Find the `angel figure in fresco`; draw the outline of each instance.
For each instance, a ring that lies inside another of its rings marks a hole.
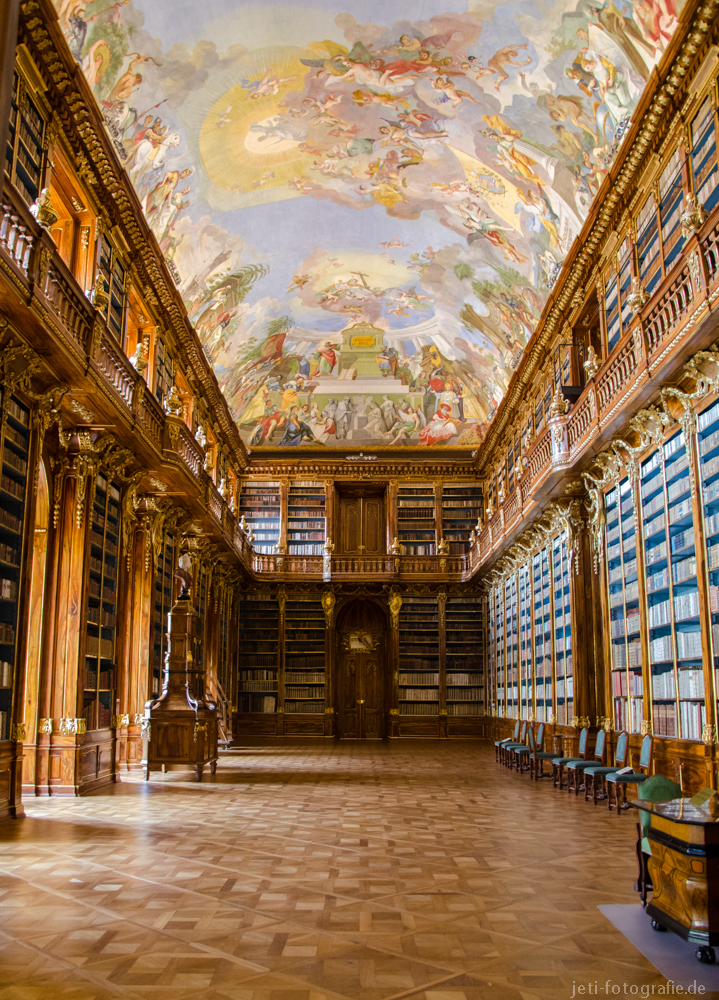
[[[637,24],[647,42],[653,46],[656,60],[666,48],[678,24],[676,7],[673,0],[634,0],[633,7]]]
[[[278,78],[273,75],[273,68],[270,66],[263,77],[259,80],[249,82],[246,78],[241,81],[241,88],[253,91],[249,96],[254,99],[258,99],[261,97],[269,97],[278,94],[281,85],[295,79],[295,76],[283,78]]]
[[[156,66],[161,66],[152,57],[135,52],[128,55],[130,59],[127,71],[118,79],[108,96],[108,99],[111,104],[124,100],[128,100],[135,89],[141,84],[143,79],[142,74],[136,71],[136,67],[150,61]]]

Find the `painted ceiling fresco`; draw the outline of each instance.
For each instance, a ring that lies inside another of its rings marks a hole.
[[[246,443],[251,447],[467,446],[481,443],[558,273],[625,132],[643,88],[677,25],[676,0],[479,0],[460,10],[444,10],[437,1],[364,0],[346,13],[328,0],[248,3],[241,0],[55,0],[61,26],[98,100],[106,123]]]

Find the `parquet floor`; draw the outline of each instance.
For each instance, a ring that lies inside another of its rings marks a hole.
[[[497,766],[488,744],[419,741],[378,744],[257,740],[224,756],[216,776],[198,785],[179,775],[158,776],[149,786],[133,778],[89,798],[26,800],[27,819],[0,825],[0,1000],[170,1000],[397,1000],[555,1000],[573,997],[573,984],[606,983],[659,987],[665,980],[596,909],[599,903],[636,903],[633,814],[620,817]]]

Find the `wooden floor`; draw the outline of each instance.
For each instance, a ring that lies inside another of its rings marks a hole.
[[[180,776],[160,776],[147,786],[134,778],[90,798],[26,800],[28,818],[0,825],[0,1000],[108,1000],[115,997],[160,1000],[318,1000],[335,997],[370,1000],[410,997],[420,1000],[555,1000],[573,997],[573,984],[606,983],[657,987],[666,981],[597,910],[597,904],[638,902],[632,887],[635,872],[633,812],[621,817],[499,767],[488,744],[408,741],[379,744],[257,740],[224,756],[216,776],[199,786]]]

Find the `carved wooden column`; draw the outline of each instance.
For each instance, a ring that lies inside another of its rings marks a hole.
[[[438,672],[439,688],[439,737],[447,739],[446,677],[446,608],[447,594],[443,587],[437,596],[438,606],[439,652]]]
[[[49,693],[45,702],[47,715],[40,720],[40,730],[49,737],[47,768],[39,760],[38,779],[47,783],[40,791],[56,794],[79,794],[81,781],[80,766],[81,747],[79,739],[86,731],[85,719],[79,716],[81,693],[79,681],[81,659],[85,646],[84,595],[85,561],[88,544],[87,487],[97,471],[90,433],[81,432],[65,438],[63,448],[56,460],[54,471],[54,587],[53,622],[47,636],[49,646],[43,687]]]
[[[335,542],[334,534],[335,530],[334,517],[334,495],[335,493],[333,480],[324,480],[325,498],[326,537],[326,539]]]
[[[388,659],[387,668],[391,682],[389,694],[389,709],[390,721],[389,734],[392,739],[398,737],[400,724],[399,715],[399,635],[400,613],[402,605],[402,598],[398,589],[394,586],[390,591],[388,600],[391,625],[388,641],[387,655]]]
[[[123,555],[126,585],[123,589],[123,600],[119,610],[118,620],[124,624],[120,634],[124,636],[118,660],[117,716],[115,722],[120,768],[128,770],[140,769],[142,760],[142,730],[145,706],[149,696],[151,641],[155,574],[157,570],[157,555],[153,543],[153,531],[160,516],[153,498],[142,498],[135,509],[133,521],[129,522],[127,509],[123,514]]]
[[[335,676],[335,649],[336,643],[335,620],[335,613],[336,597],[332,587],[326,587],[322,594],[321,601],[325,617],[325,652],[324,656],[325,682],[325,712],[324,735],[327,737],[336,735]]]
[[[393,552],[393,543],[398,534],[397,507],[398,480],[390,480],[388,485],[387,494],[387,515],[386,519],[387,529],[387,533],[386,552]]]

